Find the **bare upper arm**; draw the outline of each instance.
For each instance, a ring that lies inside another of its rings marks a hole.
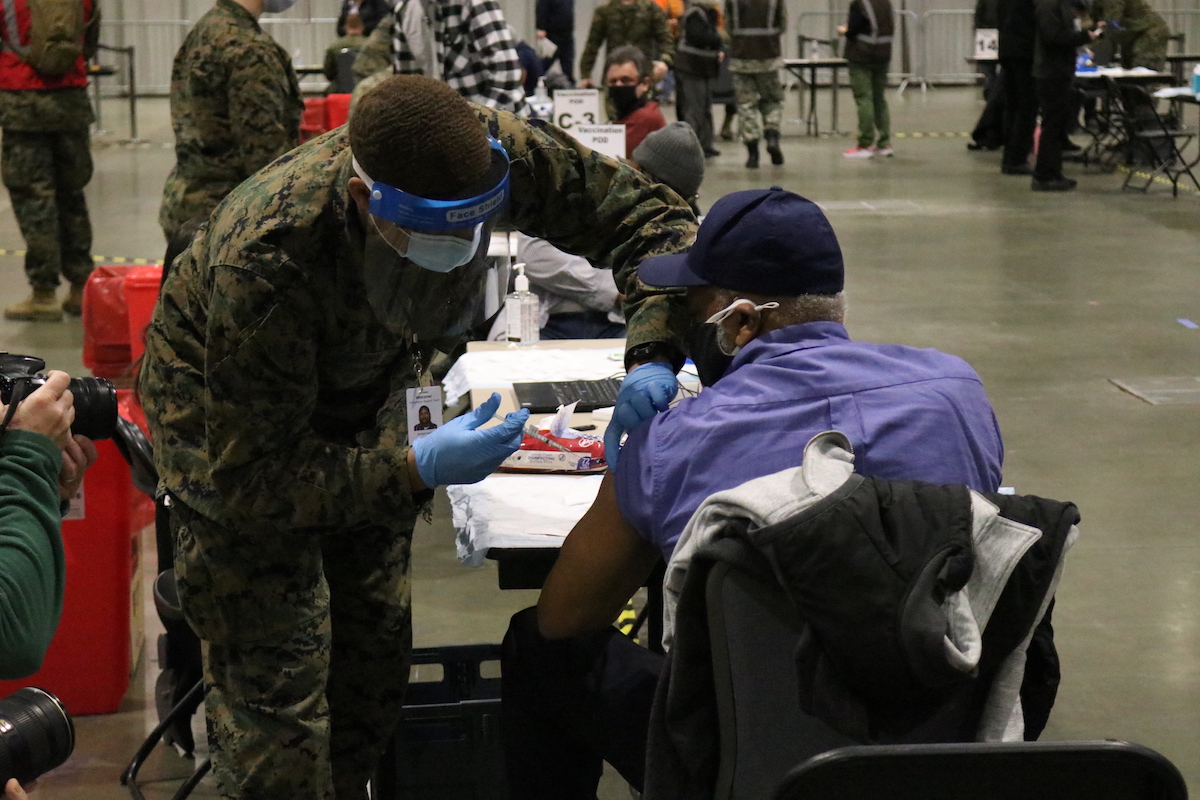
[[[658,549],[639,535],[621,516],[617,504],[614,484],[611,474],[606,474],[594,503],[565,540],[556,563],[545,583],[538,604],[539,627],[543,636],[552,639],[564,638],[600,629],[612,623],[627,600],[645,580],[660,557]]]

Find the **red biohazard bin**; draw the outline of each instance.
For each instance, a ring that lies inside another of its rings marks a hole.
[[[133,359],[130,354],[129,325],[124,283],[125,275],[134,267],[122,265],[99,265],[94,268],[85,285],[82,312],[84,335],[82,362],[98,377],[118,378],[126,374]]]
[[[326,106],[326,98],[322,97],[304,99],[304,107],[300,127],[300,141],[304,142],[328,130]]]
[[[131,362],[135,362],[143,354],[145,345],[144,340],[145,331],[151,319],[160,291],[163,267],[159,265],[135,266],[125,274],[123,281],[125,298],[127,306],[128,331]]]
[[[334,93],[326,96],[325,102],[327,130],[331,130],[342,125],[347,122],[352,95],[348,93]]]
[[[57,695],[73,716],[116,711],[129,686],[130,672],[143,648],[143,583],[138,579],[140,550],[138,532],[154,521],[154,502],[133,487],[128,466],[111,440],[96,441],[99,459],[87,472],[80,492],[62,525],[66,567],[66,578],[63,614],[40,671],[25,679],[0,682],[0,697],[26,686],[39,686]],[[128,391],[118,392],[122,415],[144,425],[144,417]]]

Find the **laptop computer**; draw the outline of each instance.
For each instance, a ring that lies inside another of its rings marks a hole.
[[[576,412],[589,412],[596,409],[615,405],[622,379],[611,378],[591,381],[586,380],[519,383],[513,384],[518,407],[527,409],[535,413],[553,413],[561,406],[578,401]]]

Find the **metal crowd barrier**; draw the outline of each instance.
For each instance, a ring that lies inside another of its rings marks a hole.
[[[920,44],[921,38],[922,20],[915,11],[896,11],[894,23],[896,44],[893,48],[892,62],[889,69],[889,80],[899,83],[899,91],[903,92],[910,83],[919,83],[924,91],[926,82],[920,68],[923,58]],[[798,14],[795,26],[797,47],[796,58],[841,54],[843,50],[836,28],[846,21],[846,12],[809,11]],[[832,48],[830,42],[837,43]]]
[[[922,19],[921,31],[922,75],[925,80],[934,83],[955,83],[966,82],[973,83],[976,79],[976,73],[969,59],[974,55],[974,11],[968,10],[932,10],[925,13]]]

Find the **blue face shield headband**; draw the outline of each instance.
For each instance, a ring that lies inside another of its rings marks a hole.
[[[509,158],[499,140],[488,137],[497,171],[502,168],[504,172],[494,187],[476,197],[457,200],[432,200],[416,196],[368,177],[355,159],[352,164],[356,173],[367,185],[370,190],[369,213],[402,228],[421,231],[440,232],[470,228],[486,221],[497,214],[503,208],[509,193]]]

